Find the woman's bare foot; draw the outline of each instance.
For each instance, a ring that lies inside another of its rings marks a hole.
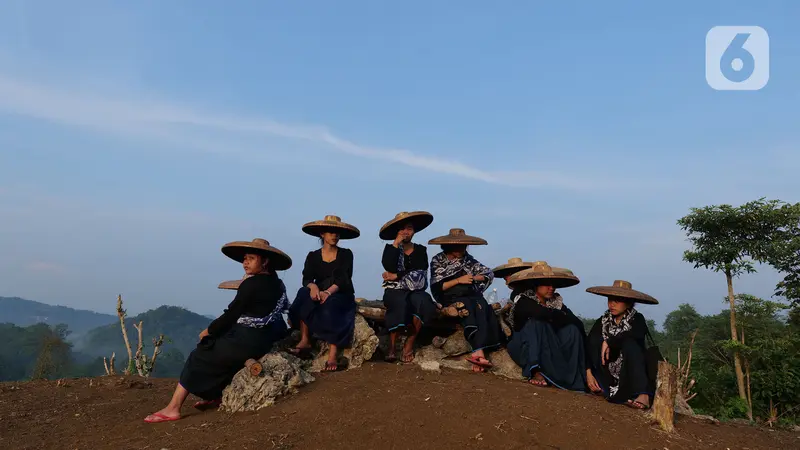
[[[534,376],[529,380],[529,384],[530,383],[537,386],[547,387],[549,385],[544,377],[540,372],[536,372]]]

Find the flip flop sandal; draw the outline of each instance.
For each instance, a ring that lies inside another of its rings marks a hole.
[[[324,369],[323,367],[322,372],[335,372],[339,370],[338,364],[336,363],[331,363],[327,361],[325,363]]]
[[[650,408],[650,406],[644,404],[638,401],[634,400],[632,401],[630,400],[626,402],[626,406],[627,406],[634,409],[642,410],[646,410]]]
[[[415,355],[413,352],[412,353],[404,354],[402,356],[402,362],[406,364],[411,363],[414,361]],[[406,359],[410,357],[410,359]]]
[[[384,358],[385,363],[386,362],[389,363],[393,363],[397,361],[397,359],[396,355],[389,355]]]
[[[480,361],[480,358],[474,357],[470,357],[465,359],[471,363],[480,367],[486,368],[490,368],[495,367],[487,360],[485,360],[485,362]]]
[[[169,417],[159,413],[154,413],[149,416],[153,416],[157,419],[150,419],[146,418],[143,420],[147,423],[158,423],[162,422],[175,421],[180,419],[182,417]]]
[[[221,405],[221,399],[215,399],[217,400],[201,401],[194,404],[193,407],[199,410],[206,410],[210,409],[217,408]]]

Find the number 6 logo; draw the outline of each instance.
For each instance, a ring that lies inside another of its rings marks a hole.
[[[706,38],[706,80],[710,87],[717,90],[759,90],[767,84],[769,77],[769,37],[764,29],[756,26],[717,26],[708,31]]]

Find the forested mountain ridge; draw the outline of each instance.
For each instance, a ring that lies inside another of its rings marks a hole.
[[[66,324],[71,332],[72,339],[97,327],[113,323],[118,318],[114,315],[98,313],[93,311],[76,309],[68,307],[48,304],[24,299],[17,297],[0,297],[0,323],[10,323],[22,327],[43,323],[50,325]]]

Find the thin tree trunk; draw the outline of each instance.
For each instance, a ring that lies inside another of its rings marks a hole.
[[[752,405],[751,382],[750,369],[749,365],[749,361],[745,358],[744,360],[746,380],[746,389],[748,408],[748,416],[749,420],[753,421],[752,412]],[[741,341],[742,345],[745,345],[745,337],[744,326],[741,331]]]
[[[730,315],[731,337],[734,342],[740,342],[737,336],[736,320],[735,315],[735,301],[733,287],[732,276],[730,271],[726,270],[725,274],[727,280],[728,294],[730,305]],[[735,372],[737,380],[738,389],[740,398],[746,401],[747,399],[745,387],[744,376],[742,368],[741,359],[739,352],[735,350],[734,355],[734,360]]]
[[[120,321],[123,338],[125,343],[129,359],[127,367],[124,372],[126,375],[130,375],[132,373],[133,359],[133,354],[131,346],[128,337],[124,321],[125,317],[125,312],[122,308],[122,302],[121,295],[118,295],[117,304],[117,313]]]

